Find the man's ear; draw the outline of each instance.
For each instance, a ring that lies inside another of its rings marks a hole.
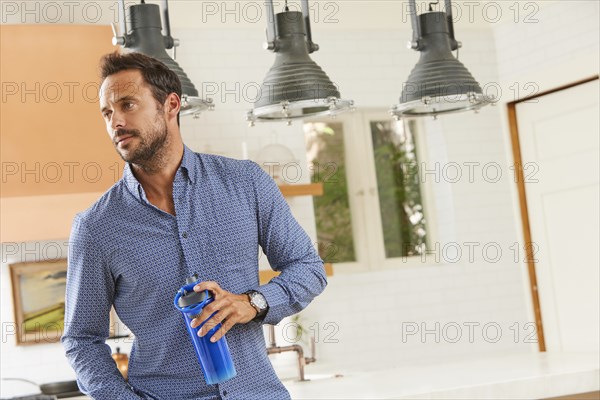
[[[165,109],[168,115],[172,118],[177,119],[177,114],[178,116],[181,106],[181,100],[179,96],[175,93],[170,93],[167,97],[165,101]]]

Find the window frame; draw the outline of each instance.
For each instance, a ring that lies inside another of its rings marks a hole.
[[[336,274],[341,274],[385,270],[439,264],[432,261],[433,257],[415,256],[406,257],[386,258],[381,218],[371,131],[369,126],[372,121],[394,121],[388,111],[380,108],[367,108],[344,114],[339,114],[333,119],[325,117],[307,119],[303,122],[340,122],[343,126],[348,192],[356,261],[350,262],[334,263]],[[437,238],[433,188],[430,180],[419,179],[423,202],[423,208],[427,224],[427,248]],[[427,160],[427,140],[422,120],[416,119],[417,131],[414,135],[417,151],[419,167]]]

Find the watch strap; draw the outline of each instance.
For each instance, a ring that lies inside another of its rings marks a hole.
[[[254,317],[252,321],[262,321],[266,315],[269,308],[267,301],[266,303],[266,298],[259,292],[255,290],[250,290],[246,292],[244,292],[249,298],[250,305],[254,308],[257,312],[256,316]],[[257,294],[261,296],[265,299],[266,307],[264,308],[260,308],[253,300],[253,298],[255,294]]]

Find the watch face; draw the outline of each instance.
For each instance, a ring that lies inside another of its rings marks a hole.
[[[266,308],[267,307],[267,303],[265,298],[262,294],[258,292],[254,292],[252,295],[252,301],[256,306],[262,310]]]

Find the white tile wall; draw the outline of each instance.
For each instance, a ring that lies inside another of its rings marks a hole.
[[[599,70],[598,50],[599,12],[599,5],[598,1],[577,0],[553,2],[536,13],[535,18],[538,22],[526,24],[523,19],[518,23],[501,24],[493,27],[497,50],[499,82],[505,95],[503,101],[515,101],[516,89],[508,89],[517,82],[520,89],[520,97],[531,93],[534,88],[543,91],[598,74]],[[528,90],[523,86],[527,83],[533,83],[534,87]]]
[[[338,270],[324,293],[301,315],[306,327],[319,325],[318,364],[335,364],[356,369],[375,369],[404,360],[437,360],[458,355],[536,350],[536,343],[525,343],[524,335],[532,330],[523,325],[532,319],[523,262],[515,262],[510,245],[521,240],[518,209],[510,169],[511,159],[503,103],[510,100],[510,84],[536,82],[541,90],[598,73],[598,3],[594,1],[555,2],[539,10],[537,24],[514,23],[506,20],[489,28],[457,30],[457,38],[464,43],[459,57],[482,85],[498,82],[503,91],[501,106],[483,109],[479,115],[463,114],[425,121],[427,152],[431,163],[437,162],[443,167],[455,162],[462,166],[463,177],[467,172],[464,162],[497,163],[503,175],[497,183],[485,182],[478,167],[472,183],[465,179],[456,184],[443,180],[432,185],[436,218],[435,239],[441,247],[457,242],[466,253],[465,242],[479,242],[473,262],[464,253],[459,262],[426,263],[396,270],[350,274]],[[202,92],[211,92],[217,110],[202,115],[198,120],[183,119],[184,141],[194,150],[242,158],[242,142],[246,142],[249,158],[255,158],[261,147],[275,140],[289,147],[303,165],[304,159],[303,135],[299,123],[288,127],[284,124],[248,126],[243,117],[252,100],[242,90],[261,82],[273,60],[272,54],[262,50],[264,29],[241,29],[231,26],[220,29],[203,27],[179,29],[173,22],[173,29],[182,43],[177,60]],[[313,27],[314,39],[322,48],[313,58],[339,86],[343,97],[355,100],[357,107],[388,107],[397,101],[404,81],[419,56],[404,46],[411,33],[404,24],[397,29],[349,29],[337,31],[331,27],[322,33],[317,25]],[[3,329],[2,352],[2,377],[27,374],[32,380],[43,382],[70,378],[72,374],[58,344],[18,347]],[[289,200],[293,211],[312,238],[316,238],[311,201],[307,197]],[[2,263],[2,326],[13,321],[7,263]],[[504,253],[498,262],[486,262],[480,251],[484,243],[497,243]],[[405,336],[410,327],[435,329],[437,322],[441,338],[437,344],[434,334]],[[278,368],[290,367],[290,357],[274,357]],[[461,328],[462,337],[452,344],[455,323]],[[498,342],[494,342],[494,323],[503,330]],[[468,323],[475,323],[473,341],[468,340]],[[323,339],[336,328],[336,332],[326,344]],[[308,171],[304,171],[303,182],[309,182]],[[484,335],[482,327],[491,322]]]

